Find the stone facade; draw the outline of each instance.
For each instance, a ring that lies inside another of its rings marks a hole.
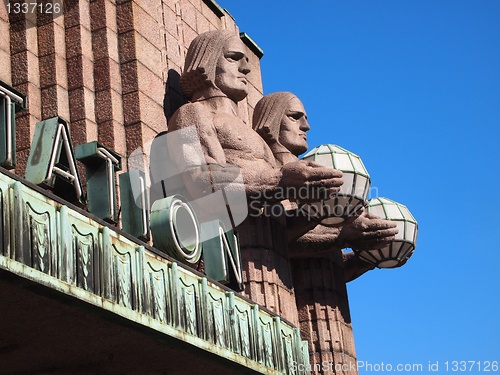
[[[17,161],[16,174],[23,177],[36,122],[58,116],[68,121],[73,145],[96,141],[124,156],[123,172],[130,168],[126,160],[131,155],[142,155],[142,164],[147,165],[148,148],[156,135],[168,128],[167,120],[185,100],[180,91],[179,80],[189,44],[199,34],[211,30],[239,31],[232,17],[225,12],[214,12],[214,3],[208,0],[114,0],[76,1],[66,0],[64,14],[56,17],[38,17],[37,26],[25,15],[8,14],[5,7],[0,6],[0,79],[26,95],[29,102],[29,110],[18,113],[16,121]],[[301,328],[302,338],[308,340],[312,364],[328,361],[335,363],[349,363],[356,361],[342,263],[340,259],[310,259],[289,261],[284,237],[276,240],[275,234],[284,235],[283,222],[268,218],[268,231],[258,230],[262,223],[253,223],[250,218],[241,234],[243,257],[252,260],[243,264],[243,273],[247,286],[244,293],[256,302],[279,314]],[[238,114],[241,120],[250,126],[254,107],[263,94],[259,57],[248,47],[250,71],[247,98],[238,104]],[[335,373],[331,371],[313,370],[313,373]],[[267,267],[266,260],[271,258],[273,267]],[[294,280],[301,284],[294,292]]]
[[[202,0],[130,1],[97,0],[89,2],[79,1],[67,1],[65,14],[51,18],[39,17],[37,27],[23,14],[9,14],[4,6],[0,6],[0,27],[2,38],[0,46],[1,66],[0,79],[28,96],[29,110],[19,114],[17,120],[18,175],[23,175],[36,122],[56,116],[68,120],[74,145],[96,140],[125,157],[147,145],[158,133],[167,129],[166,120],[183,101],[178,85],[178,79],[189,44],[196,35],[209,30],[224,29],[239,31],[234,21],[227,13],[220,17]],[[259,59],[249,48],[251,71],[248,99],[239,106],[240,118],[249,123],[256,103],[263,94]]]

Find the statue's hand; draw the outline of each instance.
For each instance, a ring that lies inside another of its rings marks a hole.
[[[282,176],[280,182],[280,186],[294,188],[287,190],[289,199],[294,200],[299,199],[303,202],[312,201],[316,201],[334,196],[340,190],[340,186],[343,184],[342,172],[334,169],[322,166],[313,162],[301,161],[298,161],[285,164],[282,168]]]
[[[380,249],[384,247],[394,240],[398,230],[394,222],[380,218],[365,211],[351,223],[346,225],[343,227],[339,236],[339,242],[342,243],[342,247],[349,247],[358,250],[371,250]]]

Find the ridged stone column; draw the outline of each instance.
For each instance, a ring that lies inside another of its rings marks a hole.
[[[285,227],[280,220],[264,216],[255,217],[249,216],[238,228],[241,248],[243,272],[245,287],[244,294],[252,300],[285,318],[293,324],[298,326],[298,317],[288,255]]]
[[[344,272],[342,253],[339,250],[317,258],[292,259],[292,271],[299,317],[299,321],[302,338],[309,342],[310,360],[313,374],[345,374],[354,375],[358,373],[355,369],[356,361],[356,356]]]

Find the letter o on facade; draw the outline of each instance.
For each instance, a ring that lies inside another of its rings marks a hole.
[[[152,206],[150,223],[154,246],[158,249],[165,252],[176,259],[184,263],[191,264],[197,263],[201,256],[202,247],[201,245],[199,224],[193,209],[189,203],[180,195],[174,195],[155,201]]]

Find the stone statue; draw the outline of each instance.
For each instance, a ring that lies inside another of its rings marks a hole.
[[[247,97],[247,75],[250,71],[245,46],[236,34],[225,30],[218,30],[201,34],[192,41],[187,53],[184,71],[180,81],[181,89],[190,102],[180,107],[172,117],[168,125],[169,132],[191,126],[196,126],[207,163],[217,169],[210,174],[215,190],[218,184],[226,182],[227,176],[233,177],[232,167],[237,166],[242,172],[246,189],[249,194],[265,191],[272,192],[279,187],[307,187],[324,189],[326,195],[337,192],[342,183],[341,172],[319,166],[315,164],[297,161],[278,167],[274,157],[268,146],[254,130],[237,117],[237,103]],[[182,150],[180,157],[189,160],[189,150]],[[189,185],[204,174],[203,170],[198,176],[194,175]]]
[[[287,92],[277,92],[266,96],[257,103],[253,117],[253,127],[268,144],[276,158],[278,165],[284,165],[298,160],[298,156],[306,151],[308,147],[306,134],[310,127],[307,120],[307,114],[301,101],[294,94]],[[397,233],[396,224],[364,212],[350,223],[340,228],[331,228],[319,225],[309,231],[296,240],[291,233],[290,254],[295,257],[306,257],[349,247],[361,250],[382,248],[392,241]],[[345,253],[344,258],[346,268],[347,282],[375,267],[355,257],[353,253]],[[290,208],[294,206],[287,202],[283,202]]]
[[[247,97],[247,75],[250,71],[246,49],[239,36],[231,32],[222,30],[208,32],[195,37],[187,52],[184,71],[180,80],[181,89],[190,102],[180,107],[173,115],[168,124],[168,133],[188,129],[195,129],[203,154],[203,162],[193,157],[193,149],[184,144],[178,145],[169,151],[177,158],[177,164],[183,164],[183,178],[187,194],[195,198],[206,193],[206,186],[215,191],[223,188],[234,179],[236,174],[241,173],[245,191],[252,202],[269,201],[276,203],[286,198],[294,201],[296,190],[305,188],[316,196],[330,196],[338,192],[343,181],[341,172],[309,162],[294,160],[285,164],[277,163],[270,147],[250,125],[243,122],[237,115],[238,103]],[[256,302],[276,312],[291,322],[299,322],[291,278],[285,229],[280,221],[266,216],[258,210],[251,213],[237,228],[240,241],[246,295]]]
[[[331,228],[320,225],[314,226],[307,225],[307,218],[301,217],[293,202],[283,201],[283,206],[289,209],[295,219],[294,226],[305,228],[302,232],[294,230],[288,231],[289,248],[291,259],[292,277],[302,338],[309,340],[310,361],[313,369],[325,362],[334,364],[335,368],[342,366],[348,367],[356,363],[356,353],[352,337],[352,327],[348,301],[346,283],[374,267],[351,253],[344,254],[341,249],[345,247],[370,248],[382,247],[394,238],[396,231],[394,223],[363,213],[353,221],[340,228]],[[253,118],[253,127],[268,143],[275,156],[278,165],[284,165],[297,160],[298,156],[307,150],[307,132],[310,128],[304,106],[296,96],[287,92],[278,92],[266,96],[257,103]]]

